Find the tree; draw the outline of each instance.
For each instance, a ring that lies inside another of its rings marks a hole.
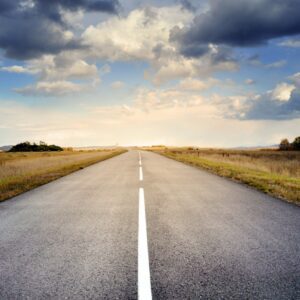
[[[291,146],[288,140],[289,139],[282,139],[279,146],[279,149],[283,151],[290,150],[291,148]]]
[[[300,136],[298,136],[298,138],[297,136],[292,144],[293,151],[294,150],[300,150]]]

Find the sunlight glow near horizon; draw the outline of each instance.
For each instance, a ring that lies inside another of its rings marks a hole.
[[[0,39],[0,146],[14,144],[24,141],[42,141],[68,146],[135,145],[188,145],[207,147],[259,146],[277,144],[284,137],[292,139],[299,134],[300,120],[300,2],[293,0],[281,1],[263,0],[254,2],[243,0],[237,2],[233,0],[177,1],[165,1],[163,5],[158,1],[98,1],[98,5],[92,5],[92,0],[84,0],[79,3],[46,0],[3,1],[0,13],[1,34]],[[241,28],[233,33],[230,28]]]

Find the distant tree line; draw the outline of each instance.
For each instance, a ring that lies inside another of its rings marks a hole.
[[[291,144],[288,139],[284,139],[280,142],[279,149],[282,150],[286,151],[293,150],[298,150],[299,152],[300,148],[300,136],[298,137],[296,137],[294,141]]]
[[[34,152],[53,151],[63,151],[63,148],[59,146],[55,145],[48,145],[44,142],[41,141],[39,144],[33,143],[32,145],[30,142],[26,142],[20,143],[12,147],[9,151],[10,152]]]

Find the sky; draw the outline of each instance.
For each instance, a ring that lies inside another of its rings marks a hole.
[[[203,147],[228,147],[269,145],[278,144],[282,138],[292,139],[300,134],[300,0],[294,0],[173,0],[13,0],[0,0],[0,145],[10,145],[25,141],[53,143],[64,146],[140,145],[185,145]]]

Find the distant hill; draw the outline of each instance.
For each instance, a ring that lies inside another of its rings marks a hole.
[[[12,145],[8,145],[6,146],[0,146],[0,152],[4,152],[9,150],[14,146]]]

